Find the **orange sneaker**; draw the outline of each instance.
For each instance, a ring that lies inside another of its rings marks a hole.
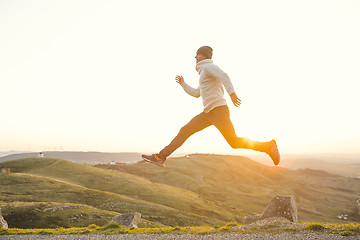
[[[280,162],[280,154],[275,140],[272,140],[269,142],[270,146],[270,152],[268,154],[271,158],[275,165],[278,165]]]
[[[158,155],[159,154],[154,154],[150,155],[142,155],[143,160],[147,162],[152,163],[156,165],[161,167],[165,167],[165,159],[161,159]]]

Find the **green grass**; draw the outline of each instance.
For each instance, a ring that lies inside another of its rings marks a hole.
[[[187,158],[183,157],[169,159],[166,168],[160,168],[147,163],[131,165],[102,165],[96,167],[57,159],[37,158],[19,160],[0,163],[0,167],[11,167],[11,175],[0,174],[0,207],[10,227],[29,228],[84,227],[92,223],[102,227],[114,214],[137,212],[142,214],[143,222],[138,226],[156,228],[164,225],[177,227],[207,225],[219,225],[218,230],[229,231],[233,226],[223,225],[227,222],[240,222],[243,216],[261,213],[275,194],[295,194],[300,221],[333,222],[347,223],[347,221],[337,219],[337,215],[348,214],[350,221],[360,221],[356,202],[360,188],[360,179],[347,178],[316,171],[303,170],[299,171],[268,167],[244,157],[216,155],[203,155],[195,154]],[[44,208],[62,205],[73,205],[85,203],[88,207],[51,212],[43,212]],[[351,230],[343,229],[344,234]],[[290,227],[287,231],[293,231]]]
[[[318,231],[323,231],[332,233],[336,233],[344,236],[355,235],[360,235],[360,223],[349,223],[345,224],[329,223],[308,223],[305,228],[309,230]]]
[[[228,207],[232,207],[237,210],[243,211],[242,215],[250,215],[250,213],[261,213],[271,200],[275,194],[294,195],[297,203],[299,218],[304,221],[333,222],[348,222],[337,219],[338,215],[346,214],[350,216],[348,221],[360,221],[360,216],[356,202],[360,188],[360,179],[337,176],[320,171],[300,170],[295,171],[276,167],[268,167],[245,157],[203,154],[192,154],[188,158],[182,157],[169,159],[166,168],[146,168],[141,165],[130,165],[122,164],[114,166],[102,165],[98,167],[117,170],[146,178],[154,182],[166,184],[181,188],[186,189],[205,197],[210,200],[222,203]]]
[[[34,175],[21,173],[14,173],[10,175],[0,175],[0,181],[2,184],[0,187],[2,193],[0,197],[0,204],[4,218],[8,221],[9,226],[26,228],[43,227],[53,227],[60,226],[64,227],[77,226],[76,221],[68,221],[67,216],[77,217],[78,222],[82,225],[92,223],[100,224],[95,218],[94,214],[86,213],[94,209],[67,209],[61,211],[51,212],[43,212],[43,210],[49,206],[36,205],[36,202],[52,202],[56,200],[58,205],[85,204],[101,210],[114,212],[100,219],[101,222],[106,219],[117,214],[137,211],[141,212],[144,218],[150,221],[160,219],[167,225],[195,224],[199,222],[206,224],[215,221],[198,215],[171,208],[143,200],[134,199],[129,197],[113,193],[90,189],[56,180]],[[80,218],[76,215],[82,214]],[[15,188],[17,192],[12,192]],[[34,219],[42,219],[39,221]]]
[[[317,231],[321,231],[326,229],[327,228],[322,225],[323,224],[317,223],[309,223],[306,227],[306,229]]]
[[[241,234],[244,233],[277,233],[285,231],[287,229],[277,229],[274,232],[269,226],[246,228],[244,230],[243,225],[236,223],[229,223],[224,226],[206,226],[184,227],[173,227],[151,228],[131,228],[123,227],[115,223],[110,223],[102,227],[92,224],[86,227],[59,228],[53,229],[22,229],[16,228],[4,229],[0,228],[0,235],[11,234],[121,234],[125,233],[134,234],[184,234],[188,233],[193,234],[202,234],[223,233],[228,232]],[[359,235],[360,223],[339,224],[319,223],[303,223],[303,228],[296,231],[291,231],[294,233],[306,233],[310,231],[324,231],[328,233],[344,235],[344,236],[353,235]]]
[[[116,212],[104,210],[91,207],[81,206],[78,208],[67,208],[67,206],[76,206],[76,205],[67,203],[41,202],[13,202],[13,203],[6,205],[5,212],[6,220],[12,228],[55,228],[62,227],[66,228],[75,227],[84,227],[93,224],[99,226],[103,226],[113,219],[114,216],[120,214]],[[163,227],[163,224],[153,222],[142,219],[138,226],[141,227]],[[50,208],[55,209],[60,206],[66,206],[61,210],[55,210],[43,211]]]
[[[104,192],[117,194],[132,200],[141,200],[160,206],[181,211],[177,216],[186,215],[191,218],[189,215],[193,215],[194,219],[194,225],[201,217],[204,224],[209,224],[215,221],[223,223],[238,216],[244,215],[241,211],[232,209],[218,203],[218,202],[205,199],[200,195],[186,189],[179,188],[166,184],[153,182],[145,178],[128,173],[97,168],[89,165],[73,163],[65,160],[40,158],[35,158],[31,159],[25,159],[1,163],[0,167],[4,166],[10,167],[12,172],[28,174],[35,176],[50,178],[49,180],[56,180],[64,183]],[[162,222],[168,226],[169,222],[163,222],[164,213],[158,217],[147,220]],[[192,225],[192,223],[186,222],[174,222],[170,225]],[[104,206],[103,209],[119,211],[110,206]],[[151,216],[150,212],[159,212],[149,209],[144,215]],[[166,219],[172,216],[167,214]],[[70,194],[78,194],[74,191]],[[142,213],[143,209],[137,210]]]
[[[64,227],[68,228],[73,227],[85,227],[92,223],[100,226],[105,224],[110,221],[114,216],[119,214],[116,212],[108,211],[91,207],[71,204],[42,202],[14,202],[7,205],[3,214],[6,214],[6,219],[10,226],[14,227],[29,228],[53,228]],[[62,210],[56,210],[56,207],[59,207],[63,205]],[[67,206],[79,206],[76,208],[70,208]]]

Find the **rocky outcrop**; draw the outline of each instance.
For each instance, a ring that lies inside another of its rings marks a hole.
[[[116,215],[112,220],[112,221],[116,222],[120,225],[126,227],[133,227],[137,228],[137,224],[139,223],[141,218],[141,214],[139,212],[136,212],[132,213],[124,214],[120,215]]]
[[[0,227],[7,229],[8,227],[8,223],[7,222],[3,217],[1,213],[1,207],[0,210]]]
[[[276,195],[265,209],[262,214],[256,215],[251,215],[243,218],[243,223],[246,223],[245,224],[254,222],[258,220],[275,217],[283,217],[293,222],[297,222],[298,221],[297,210],[296,204],[294,196],[288,196]]]

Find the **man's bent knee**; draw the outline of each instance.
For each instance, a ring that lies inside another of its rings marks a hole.
[[[239,148],[238,138],[228,138],[226,139],[228,143],[231,147],[232,148],[234,149]]]

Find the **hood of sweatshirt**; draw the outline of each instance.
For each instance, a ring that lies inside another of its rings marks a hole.
[[[211,59],[205,59],[201,61],[199,61],[196,65],[196,71],[200,74],[202,70],[204,65],[209,63],[213,63],[213,60]]]

